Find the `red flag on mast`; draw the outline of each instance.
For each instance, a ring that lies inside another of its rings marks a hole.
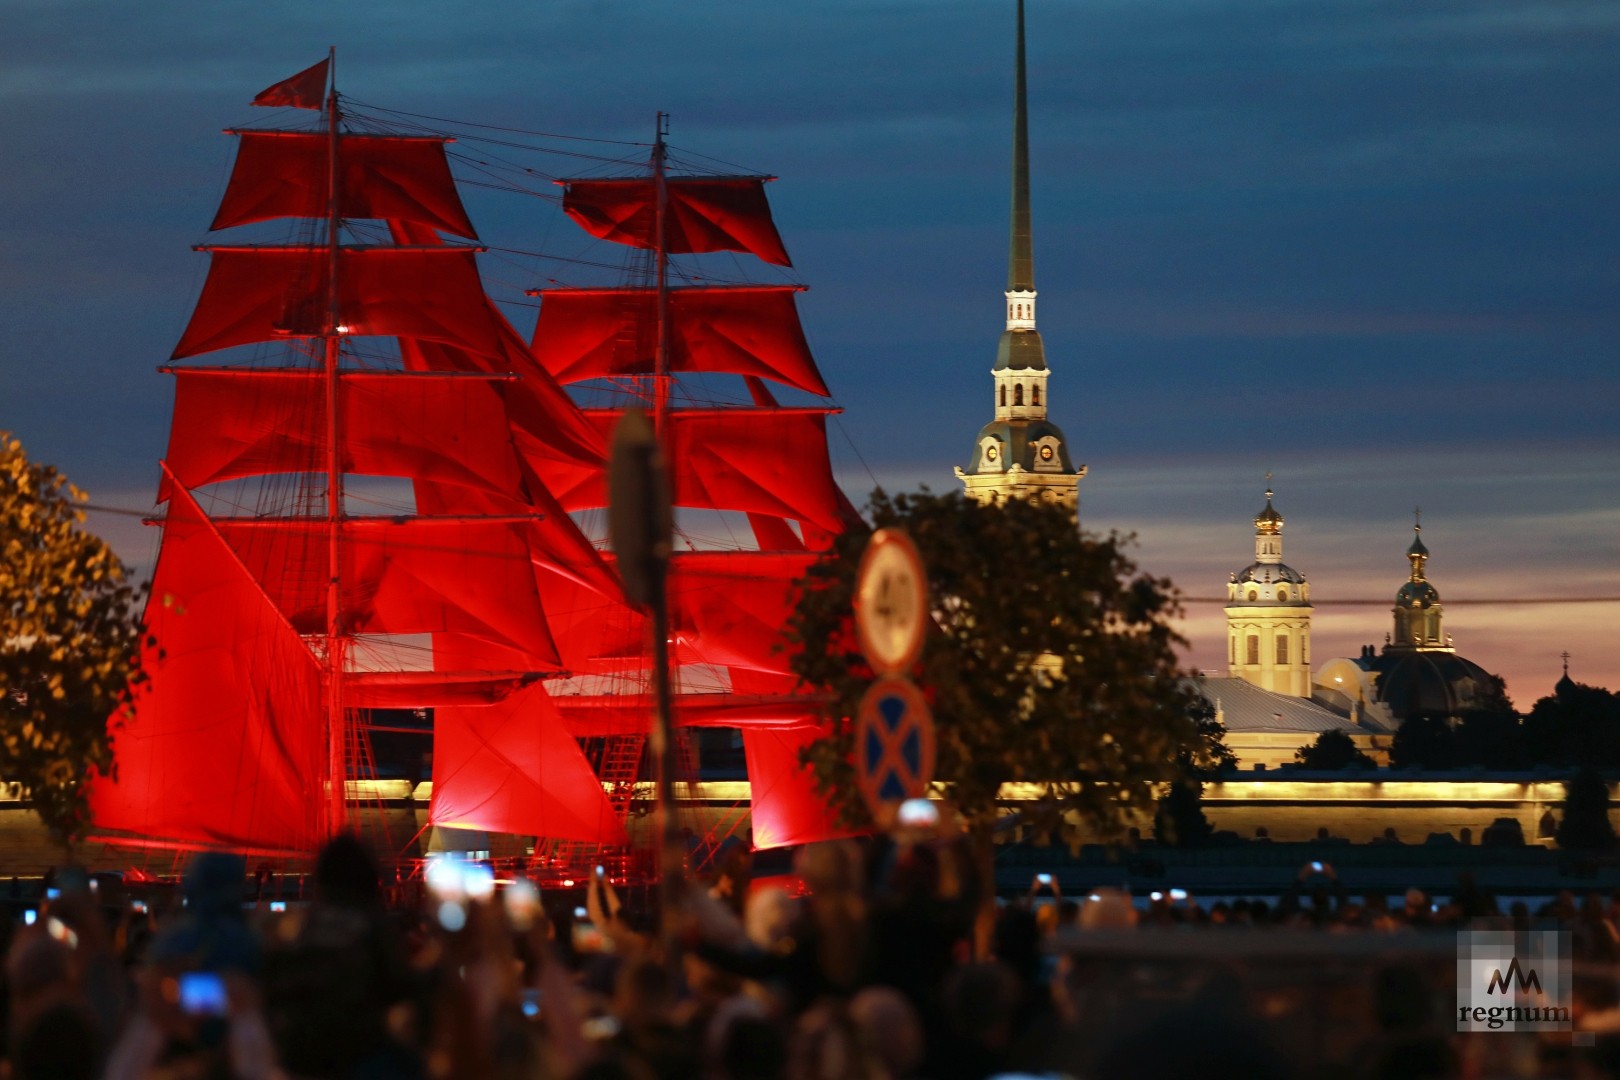
[[[317,110],[323,108],[330,57],[296,74],[261,91],[250,103],[255,106],[278,107],[292,107]]]

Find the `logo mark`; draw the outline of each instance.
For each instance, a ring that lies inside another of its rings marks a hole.
[[[1500,968],[1493,970],[1490,976],[1486,990],[1487,994],[1510,993],[1512,984],[1516,983],[1519,994],[1534,991],[1538,996],[1544,993],[1539,976],[1536,970],[1527,966],[1521,969],[1518,957],[1513,956],[1505,972]]]

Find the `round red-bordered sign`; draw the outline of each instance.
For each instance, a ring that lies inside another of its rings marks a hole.
[[[928,614],[927,582],[921,558],[909,537],[899,529],[882,529],[873,534],[862,557],[857,574],[854,602],[856,633],[863,654],[880,675],[898,674],[909,669],[918,660],[924,643]]]
[[[931,709],[916,686],[904,678],[881,678],[868,688],[857,707],[854,755],[859,789],[874,816],[882,821],[885,807],[912,798],[925,797],[933,776],[936,745]]]

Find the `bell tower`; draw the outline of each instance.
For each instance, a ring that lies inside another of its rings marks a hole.
[[[1078,481],[1086,475],[1086,466],[1072,464],[1062,429],[1047,419],[1049,374],[1042,340],[1037,329],[1030,199],[1024,17],[1023,0],[1018,0],[1009,274],[1005,293],[1005,323],[992,373],[994,419],[980,430],[967,466],[954,469],[968,497],[988,505],[1014,498],[1062,505],[1078,517]]]
[[[1410,566],[1410,579],[1399,588],[1393,610],[1394,621],[1393,636],[1385,651],[1455,652],[1442,626],[1443,608],[1437,589],[1426,579],[1426,564],[1431,554],[1421,540],[1421,511],[1414,510],[1414,538],[1406,553]]]
[[[1310,646],[1310,619],[1313,609],[1305,576],[1282,562],[1283,517],[1273,506],[1274,491],[1270,488],[1271,474],[1267,474],[1266,505],[1255,517],[1255,561],[1229,578],[1227,612],[1230,675],[1269,691],[1303,697],[1311,697]]]

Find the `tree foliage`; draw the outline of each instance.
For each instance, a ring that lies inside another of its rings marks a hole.
[[[1332,771],[1348,769],[1374,769],[1377,765],[1372,758],[1357,747],[1349,734],[1341,730],[1322,731],[1314,741],[1296,751],[1296,761],[1305,769]]]
[[[999,788],[1010,781],[1034,784],[1039,797],[1024,805],[1025,819],[1034,829],[1069,839],[1119,836],[1133,822],[1151,817],[1159,787],[1194,772],[1216,768],[1225,749],[1213,717],[1200,729],[1197,698],[1177,664],[1175,648],[1183,643],[1168,621],[1180,611],[1171,582],[1139,573],[1119,537],[1082,536],[1065,509],[1019,501],[986,507],[956,495],[888,494],[878,490],[867,507],[872,526],[904,528],[918,547],[927,570],[934,623],[913,677],[929,700],[937,729],[936,780],[950,785],[950,799],[970,827],[988,827],[997,817]],[[851,716],[874,675],[858,652],[851,617],[855,572],[870,533],[854,529],[841,537],[831,555],[812,567],[789,630],[796,647],[794,666],[803,681],[828,695],[829,732],[805,753],[822,788],[852,822],[866,819],[853,782]]]
[[[107,723],[133,678],[140,633],[138,606],[141,591],[131,584],[120,561],[103,541],[82,529],[84,496],[53,468],[30,463],[19,441],[0,431],[0,713],[0,776],[23,784],[44,823],[63,840],[77,839],[89,824],[83,783],[91,766],[109,772],[112,761]]]
[[[1615,846],[1616,834],[1609,817],[1610,800],[1607,783],[1596,768],[1587,767],[1581,769],[1565,786],[1564,814],[1556,829],[1556,842],[1560,848],[1568,850],[1607,850]]]
[[[1562,765],[1592,765],[1602,768],[1620,768],[1620,693],[1564,679],[1560,681],[1554,693],[1537,701],[1523,723],[1526,758],[1535,764]]]

